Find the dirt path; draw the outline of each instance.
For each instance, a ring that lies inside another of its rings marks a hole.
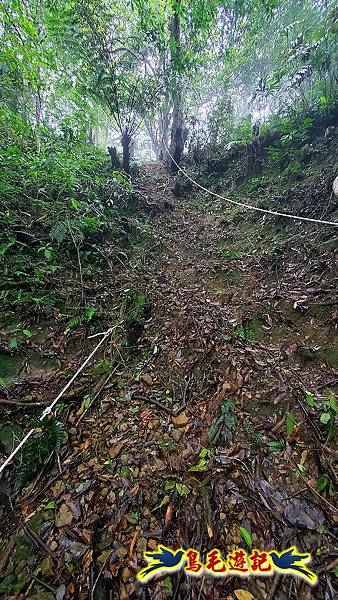
[[[47,483],[38,482],[20,501],[21,515],[33,530],[31,515],[36,519],[39,542],[33,549],[41,553],[41,566],[35,575],[58,591],[60,598],[88,598],[88,588],[93,598],[192,599],[253,598],[257,600],[324,598],[324,586],[331,585],[325,571],[313,595],[306,583],[297,578],[197,578],[180,575],[159,578],[143,588],[136,580],[136,572],[144,565],[143,550],[153,550],[161,543],[171,547],[196,548],[203,554],[215,547],[225,552],[246,546],[239,528],[244,527],[251,536],[253,546],[261,550],[282,549],[294,544],[301,550],[320,552],[313,566],[316,571],[333,561],[331,545],[336,517],[328,487],[314,489],[321,476],[333,480],[333,444],[326,444],[327,428],[316,409],[306,401],[305,390],[311,391],[315,402],[322,406],[325,400],[320,391],[336,376],[336,371],[321,358],[308,358],[298,350],[310,348],[319,331],[330,339],[332,307],[311,309],[300,318],[296,309],[284,308],[298,298],[321,299],[321,290],[330,288],[330,273],[326,282],[315,278],[311,288],[298,279],[303,264],[285,260],[279,270],[266,265],[264,251],[236,259],[226,250],[238,227],[233,222],[224,223],[223,211],[198,208],[195,200],[176,200],[171,193],[172,184],[160,165],[149,165],[137,185],[150,212],[153,240],[141,270],[127,274],[138,294],[140,312],[130,329],[127,347],[115,340],[106,355],[119,354],[112,375],[99,399],[89,412],[71,411],[66,455]],[[17,560],[15,570],[29,570],[27,535],[16,542],[24,548]],[[237,595],[241,589],[253,595]]]

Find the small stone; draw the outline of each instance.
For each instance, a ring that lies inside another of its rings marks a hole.
[[[221,521],[225,521],[226,519],[226,514],[222,512],[220,514],[220,519]]]
[[[176,427],[184,427],[189,422],[189,418],[184,410],[180,414],[174,417],[172,417],[172,421]]]

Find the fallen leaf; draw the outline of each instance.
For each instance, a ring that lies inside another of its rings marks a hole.
[[[63,481],[58,481],[52,488],[52,493],[54,498],[56,498],[63,493],[65,489],[65,485]]]
[[[152,376],[146,373],[142,375],[141,376],[141,381],[145,382],[148,386],[152,385],[153,381]]]
[[[61,527],[72,524],[73,519],[73,515],[71,511],[66,504],[63,504],[60,509],[59,513],[56,519],[56,525],[57,527]]]
[[[93,551],[91,548],[86,554],[83,560],[83,571],[86,575],[88,572],[93,559]]]
[[[52,558],[48,554],[44,559],[41,565],[41,574],[42,574],[44,578],[49,579],[53,577],[54,573],[54,566]]]
[[[128,582],[131,579],[132,575],[132,574],[129,568],[128,567],[124,567],[122,573],[122,579],[124,583]]]
[[[136,531],[132,539],[129,550],[129,555],[130,559],[133,559],[134,551],[137,538],[140,532]]]
[[[254,596],[248,591],[243,589],[239,589],[234,591],[235,595],[238,600],[255,600]]]
[[[98,556],[97,561],[101,566],[105,564],[112,553],[112,550],[110,549],[105,549],[107,550],[103,550],[103,552]]]
[[[122,449],[122,448],[124,444],[125,443],[121,442],[109,449],[109,455],[111,459],[112,459],[116,458]]]

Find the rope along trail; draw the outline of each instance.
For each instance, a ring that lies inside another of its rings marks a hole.
[[[171,154],[164,140],[163,139],[163,143],[170,157],[173,162],[182,173],[185,177],[198,187],[209,194],[235,205],[245,208],[249,210],[260,212],[267,214],[289,218],[295,220],[299,220],[316,223],[319,223],[333,226],[338,227],[338,222],[329,221],[316,219],[307,217],[299,216],[287,213],[270,210],[257,207],[243,203],[227,198],[216,193],[206,188],[197,182],[188,175],[179,165],[175,160]]]
[[[50,414],[53,408],[60,399],[71,385],[77,377],[83,370],[97,351],[112,332],[114,328],[110,328],[105,332],[101,334],[96,334],[104,336],[102,338],[91,353],[73,376],[49,406],[45,408],[45,409],[40,416],[38,421],[42,421],[46,416]],[[35,431],[37,428],[32,428],[25,436],[15,448],[5,461],[0,467],[0,475],[6,467],[13,459],[18,452],[23,446]],[[90,337],[96,337],[95,335]]]

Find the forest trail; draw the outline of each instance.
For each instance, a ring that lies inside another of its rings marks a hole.
[[[297,295],[305,287],[289,264],[289,276],[286,280],[268,268],[252,269],[252,256],[240,264],[224,256],[224,218],[216,211],[198,209],[194,200],[175,199],[171,189],[173,184],[161,165],[151,164],[145,167],[137,185],[145,201],[154,211],[153,234],[156,252],[147,256],[139,285],[146,290],[149,301],[143,330],[130,330],[130,345],[117,372],[118,384],[103,392],[99,414],[83,419],[81,442],[85,446],[100,438],[103,454],[108,451],[108,464],[102,460],[81,464],[81,476],[94,487],[86,514],[100,514],[100,549],[112,542],[115,552],[94,549],[93,569],[109,559],[116,598],[138,597],[140,593],[135,577],[144,549],[153,550],[160,543],[173,547],[197,547],[201,549],[246,547],[238,526],[246,528],[254,547],[263,544],[266,549],[281,543],[304,548],[302,531],[307,530],[307,548],[314,550],[319,530],[324,537],[336,517],[331,501],[321,500],[315,487],[319,474],[324,471],[334,477],[331,452],[302,399],[305,388],[322,387],[332,379],[330,367],[306,359],[297,351],[307,337],[307,318],[296,324],[286,313],[283,301],[290,300],[290,289]],[[238,583],[236,579],[216,580],[162,578],[152,585],[152,598],[220,598],[236,589],[248,590],[257,599],[284,598],[278,577],[271,582],[260,578]],[[275,331],[268,341],[254,338],[258,333],[251,328],[258,314],[262,321],[260,333]],[[309,588],[302,581],[293,582],[298,598],[311,598]],[[269,316],[272,307],[282,320],[276,325]],[[322,317],[311,321],[314,328],[323,328]],[[112,583],[101,577],[102,591]],[[290,425],[287,415],[292,408],[294,422]],[[283,311],[276,307],[281,302]]]
[[[306,393],[323,403],[319,390],[336,388],[335,372],[321,350],[310,352],[319,340],[335,357],[330,301],[334,289],[329,271],[325,278],[313,275],[322,258],[319,251],[305,263],[298,257],[305,249],[296,245],[278,268],[270,268],[271,239],[267,249],[254,246],[267,230],[264,220],[252,223],[226,212],[222,202],[202,203],[191,191],[179,200],[172,194],[174,183],[159,163],[145,164],[135,185],[152,235],[137,268],[130,266],[121,272],[121,278],[109,277],[99,285],[109,299],[118,279],[124,296],[133,300],[125,305],[126,340],[119,339],[118,330],[95,366],[103,369],[100,378],[90,389],[91,405],[77,404],[75,399],[88,391],[88,378],[65,401],[64,419],[68,435],[59,463],[24,490],[20,503],[21,517],[30,529],[14,534],[17,555],[12,560],[18,579],[27,577],[30,553],[42,561],[35,576],[63,594],[81,599],[89,596],[96,599],[193,600],[234,598],[232,593],[244,589],[255,600],[287,599],[289,591],[278,578],[188,578],[183,575],[157,578],[143,588],[135,577],[144,564],[143,552],[164,544],[170,547],[197,548],[203,553],[214,548],[231,549],[253,546],[263,550],[294,545],[315,555],[319,539],[328,552],[337,515],[330,499],[316,490],[316,483],[324,472],[334,482],[334,455],[322,426],[306,401]],[[289,579],[297,598],[308,600],[312,592],[303,580]],[[232,250],[236,239],[248,241],[250,252]],[[305,312],[297,309],[297,301],[307,303]],[[113,368],[104,372],[110,360]],[[249,537],[243,539],[242,527]]]

